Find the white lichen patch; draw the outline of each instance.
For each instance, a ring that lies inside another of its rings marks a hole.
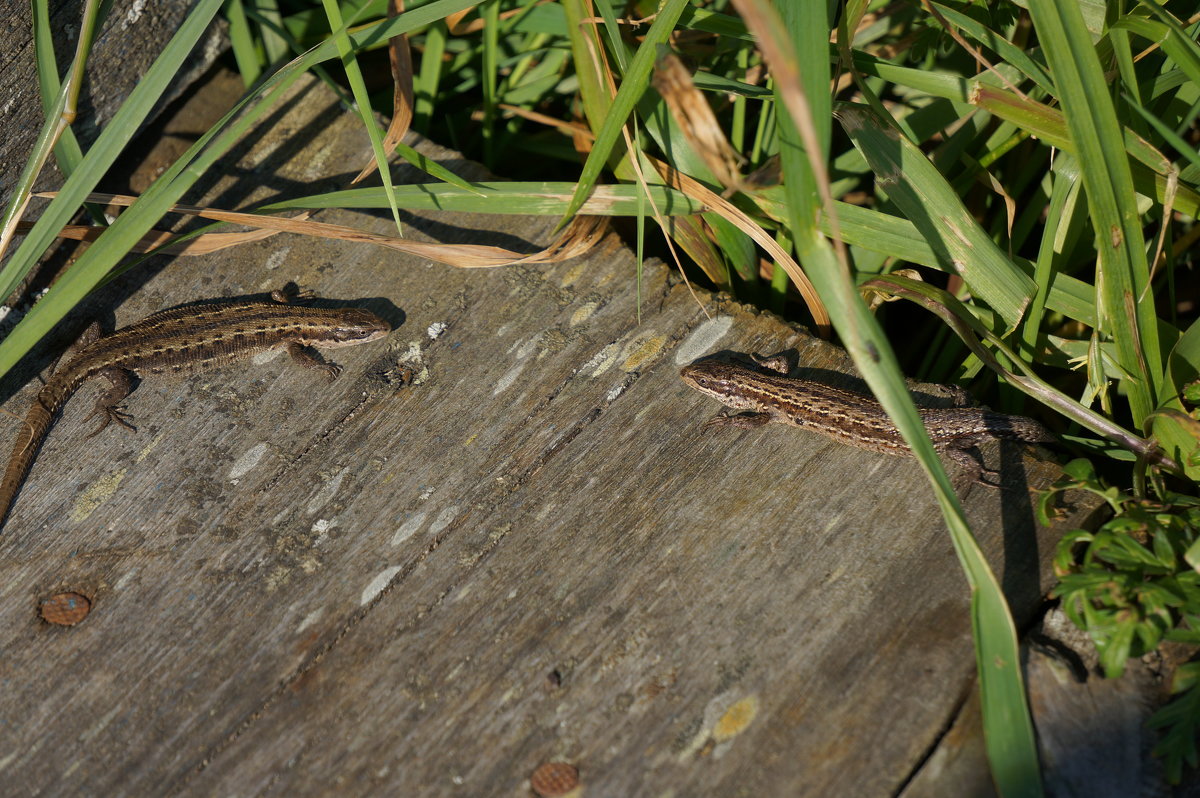
[[[268,444],[264,442],[260,442],[243,453],[232,465],[227,474],[227,480],[235,483],[259,464],[269,449]]]
[[[314,513],[330,501],[336,494],[340,487],[344,478],[349,471],[349,467],[343,467],[333,478],[327,481],[308,503],[306,507],[306,512],[310,514]]]
[[[732,316],[719,316],[702,323],[685,338],[676,351],[675,360],[676,365],[681,366],[691,363],[702,356],[711,352],[732,327],[733,321]]]
[[[362,592],[359,604],[364,606],[372,601],[387,588],[391,581],[401,569],[401,566],[392,566],[385,569],[375,576],[367,585]]]
[[[424,523],[427,515],[425,512],[418,512],[402,524],[393,535],[391,539],[391,545],[396,546],[411,538]]]

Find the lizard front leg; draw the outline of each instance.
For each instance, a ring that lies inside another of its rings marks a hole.
[[[338,377],[342,370],[341,365],[324,361],[312,353],[306,346],[294,341],[287,344],[287,352],[297,364],[306,368],[320,370],[326,373],[327,377],[331,381]]]
[[[946,446],[934,446],[951,460],[968,472],[972,481],[991,487],[1002,487],[999,472],[985,467],[979,445],[986,440],[991,440],[993,436],[973,436],[956,439]]]
[[[772,417],[770,413],[749,411],[735,414],[720,413],[703,424],[704,428],[723,426],[738,429],[751,429],[763,426],[771,421]]]
[[[282,287],[278,289],[273,290],[270,295],[273,301],[282,304],[292,304],[309,300],[315,298],[315,293],[310,290],[302,290],[293,283],[289,282]]]

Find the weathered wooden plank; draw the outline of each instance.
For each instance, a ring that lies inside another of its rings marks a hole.
[[[1146,723],[1163,698],[1162,673],[1169,670],[1156,655],[1129,661],[1126,674],[1120,679],[1104,679],[1098,666],[1098,655],[1091,641],[1057,608],[1048,613],[1022,651],[1032,713],[1037,730],[1047,795],[1098,798],[1157,798],[1168,794],[1161,761],[1151,756],[1158,735]],[[941,798],[952,788],[956,794],[984,798],[996,795],[988,771],[980,724],[980,706],[975,691],[933,753],[900,794],[901,798]],[[1178,794],[1189,794],[1188,774]]]
[[[898,790],[945,730],[973,684],[966,588],[944,527],[915,462],[843,447],[793,429],[702,430],[717,407],[679,382],[678,367],[707,352],[798,350],[809,367],[846,370],[843,353],[767,316],[710,297],[703,308],[658,264],[646,269],[642,322],[635,323],[633,258],[618,249],[551,267],[462,272],[362,246],[282,237],[217,258],[174,262],[121,310],[122,322],[193,296],[259,291],[288,279],[362,303],[403,325],[383,344],[337,351],[347,372],[331,386],[279,363],[235,366],[179,383],[146,382],[130,401],[140,433],[82,439],[83,397],[52,434],[0,540],[0,778],[18,792],[238,794],[347,792],[416,795],[511,794],[544,761],[563,758],[577,765],[590,794],[876,794]],[[1005,491],[965,484],[967,513],[1025,616],[1049,584],[1038,560],[1055,533],[1034,528],[1022,479],[1045,483],[1055,468],[1008,447],[987,451],[1011,479]],[[295,99],[257,146],[285,163],[250,154],[232,169],[293,190],[333,168],[354,172],[370,151],[354,122],[315,87]],[[422,213],[406,227],[416,237],[473,242],[545,241],[551,222]],[[90,617],[68,630],[36,621],[37,600],[66,589],[94,599]],[[387,220],[329,212],[321,220],[387,230]],[[401,369],[417,374],[416,385],[398,386]],[[33,385],[8,404],[23,410]]]
[[[336,772],[355,788],[382,787],[409,795],[508,793],[543,760],[562,757],[580,766],[589,787],[604,795],[641,794],[884,794],[900,785],[966,695],[973,670],[964,585],[934,504],[922,492],[914,463],[836,449],[822,440],[771,429],[720,437],[700,432],[696,422],[712,408],[679,391],[672,352],[658,366],[593,378],[582,368],[531,421],[571,439],[566,447],[518,448],[495,490],[456,508],[434,555],[396,576],[374,610],[264,708],[261,720],[238,736],[190,786],[199,794],[232,790],[252,775],[288,771],[287,790]],[[667,309],[617,341],[619,362],[645,338],[668,340],[667,330],[700,320],[679,290]],[[996,494],[970,490],[973,517],[994,549],[1001,545],[997,518],[1024,510],[1021,495],[1002,506]],[[720,342],[742,349],[789,334],[779,324],[737,312]],[[722,317],[699,326],[674,354],[726,324]],[[733,706],[757,719],[739,736],[727,714]],[[416,558],[432,544],[424,532],[409,554]],[[547,675],[562,674],[562,687],[547,688]]]

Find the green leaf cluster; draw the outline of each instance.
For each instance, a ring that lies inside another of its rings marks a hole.
[[[1105,676],[1121,677],[1129,660],[1157,650],[1166,641],[1200,647],[1200,498],[1160,489],[1160,499],[1139,499],[1104,484],[1086,460],[1075,460],[1066,467],[1064,478],[1040,497],[1040,510],[1048,521],[1054,499],[1060,492],[1075,489],[1090,491],[1102,497],[1114,511],[1113,517],[1096,531],[1076,530],[1064,536],[1058,544],[1053,565],[1060,581],[1054,592],[1067,616],[1094,641]],[[1154,753],[1163,758],[1170,778],[1178,783],[1184,763],[1197,766],[1197,724],[1200,720],[1200,662],[1188,662],[1175,671],[1171,689],[1176,697],[1154,715],[1149,724],[1163,731]]]

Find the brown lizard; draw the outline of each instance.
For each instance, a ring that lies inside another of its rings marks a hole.
[[[297,300],[311,298],[289,286],[271,293],[272,301],[242,300],[197,304],[162,311],[101,338],[99,324],[92,324],[66,356],[68,362],[55,370],[38,395],[28,413],[0,485],[0,525],[5,518],[52,423],[68,400],[87,380],[102,375],[112,386],[98,397],[89,419],[98,415],[102,419],[93,436],[113,422],[131,429],[130,417],[119,404],[133,391],[132,376],[193,372],[211,368],[267,350],[285,348],[298,365],[324,371],[332,381],[342,370],[338,365],[321,360],[305,347],[336,348],[377,340],[391,330],[389,323],[361,308],[311,308],[290,304]]]
[[[737,415],[719,415],[707,423],[748,428],[775,421],[819,432],[848,445],[892,455],[911,455],[911,450],[880,404],[865,396],[810,380],[787,377],[785,361],[780,358],[755,358],[756,363],[777,373],[764,373],[726,362],[704,360],[682,368],[681,377],[689,386],[716,398],[730,408],[744,412]],[[992,439],[1009,439],[1029,443],[1049,443],[1055,440],[1047,430],[1031,419],[976,408],[920,409],[919,413],[935,448],[969,471],[975,480],[994,486],[980,477],[989,473],[973,455],[980,443]]]

